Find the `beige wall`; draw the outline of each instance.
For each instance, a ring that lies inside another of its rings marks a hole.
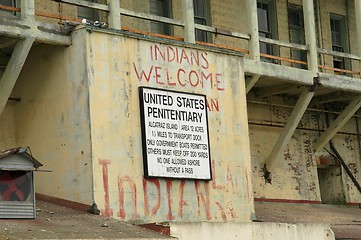
[[[177,221],[230,221],[235,222],[251,220],[253,213],[253,198],[251,180],[247,117],[243,79],[242,60],[240,56],[228,55],[206,50],[152,42],[115,35],[94,32],[88,35],[89,44],[88,49],[92,54],[88,57],[89,67],[93,70],[90,79],[90,98],[92,147],[94,163],[95,198],[98,205],[104,215],[137,222],[152,222],[172,220]],[[141,139],[138,91],[138,86],[148,86],[164,89],[169,89],[186,92],[207,94],[208,108],[209,135],[211,146],[213,181],[150,179],[143,178],[143,163]],[[170,47],[190,56],[191,52],[197,52],[207,59],[199,65],[152,59],[151,50],[156,47],[164,50]],[[181,74],[182,87],[177,81],[177,71],[182,68],[187,74],[193,70],[199,73],[213,74],[213,83],[205,82],[204,87],[200,83],[193,87]],[[142,71],[151,72],[149,82],[140,77]],[[156,80],[155,67],[159,70],[160,78]],[[214,76],[218,75],[218,83]]]
[[[254,193],[255,198],[277,199],[284,200],[302,200],[337,204],[361,202],[360,194],[352,181],[345,171],[339,164],[333,165],[323,165],[321,171],[316,168],[321,159],[331,159],[334,163],[338,162],[325,150],[315,153],[313,151],[315,142],[319,137],[319,132],[327,130],[326,112],[315,111],[307,111],[301,121],[283,153],[280,159],[275,160],[275,165],[272,172],[272,184],[266,183],[264,178],[263,167],[285,124],[291,112],[292,108],[270,105],[270,103],[274,104],[290,106],[295,105],[292,99],[272,97],[274,98],[268,98],[268,104],[263,100],[265,104],[252,103],[252,101],[262,101],[262,99],[256,99],[250,98],[248,104],[248,111],[250,135]],[[359,170],[360,168],[360,149],[355,117],[351,118],[347,123],[332,140],[335,146],[355,177],[356,177],[360,183],[361,177]],[[330,123],[336,115],[329,113]],[[329,144],[324,147],[330,151]]]
[[[12,148],[17,147],[16,135],[15,116],[15,107],[16,103],[11,101],[9,101],[0,117],[0,150],[3,150]]]
[[[283,153],[280,159],[276,159],[274,165],[272,172],[272,184],[266,183],[264,176],[263,167],[266,161],[283,129],[282,127],[287,121],[292,109],[258,104],[248,102],[248,109],[251,149],[254,192],[255,198],[320,201],[316,162],[313,152],[313,141],[318,136],[316,119],[311,114],[305,114],[299,126],[304,128],[315,129],[312,131],[296,130]],[[278,104],[285,104],[281,98],[268,99],[271,103]]]
[[[29,146],[34,156],[44,165],[43,169],[53,171],[49,173],[37,172],[36,182],[37,192],[55,197],[91,205],[93,201],[92,196],[92,168],[90,146],[87,69],[85,67],[85,56],[84,47],[74,42],[71,47],[55,47],[47,45],[38,45],[33,47],[13,91],[12,96],[20,97],[21,101],[15,105],[16,141],[18,146]],[[74,38],[82,38],[78,34],[74,34]]]

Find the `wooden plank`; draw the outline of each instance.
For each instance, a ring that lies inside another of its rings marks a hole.
[[[11,57],[6,68],[0,81],[0,117],[4,109],[19,75],[34,41],[34,37],[28,37],[23,40],[19,40],[15,47]]]
[[[336,119],[337,120],[333,121],[326,131],[321,135],[314,145],[314,148],[315,152],[320,151],[335,135],[346,123],[356,112],[361,106],[361,95],[357,95],[354,99],[343,111]]]
[[[265,163],[267,166],[267,168],[270,172],[273,168],[275,160],[281,159],[281,156],[287,144],[291,138],[294,132],[306,110],[308,105],[310,102],[314,94],[314,92],[309,91],[308,87],[304,87],[304,89],[295,106],[282,132],[273,148],[271,153]]]

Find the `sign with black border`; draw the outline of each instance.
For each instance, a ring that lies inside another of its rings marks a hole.
[[[208,126],[208,119],[205,95],[158,89],[147,87],[139,87],[139,93],[143,152],[144,172],[144,177],[160,177],[185,179],[208,180],[212,180],[211,169],[210,150]]]

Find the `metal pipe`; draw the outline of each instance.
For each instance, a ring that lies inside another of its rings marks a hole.
[[[325,148],[324,149],[329,153],[337,160],[338,160],[346,172],[353,182],[356,187],[359,191],[361,194],[361,187],[357,180],[352,173],[343,159],[335,147],[333,143],[332,138],[329,142],[329,145],[334,154],[333,154],[330,152]],[[326,119],[326,124],[328,128],[329,126],[329,118],[327,112],[325,117]]]
[[[361,142],[360,133],[358,119],[359,118],[355,117],[356,127],[357,135],[359,151],[359,156],[361,156]]]
[[[351,179],[361,194],[361,187],[357,180],[352,173],[345,162],[344,161],[339,153],[335,147],[332,141],[332,139],[329,143],[331,150],[334,152],[335,156],[334,156],[340,163]]]

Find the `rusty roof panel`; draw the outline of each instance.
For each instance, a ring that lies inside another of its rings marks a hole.
[[[9,149],[1,151],[0,152],[0,160],[12,155],[21,155],[25,157],[34,164],[34,168],[36,168],[36,169],[44,165],[42,164],[32,156],[29,152],[29,148],[18,147],[16,148]]]

